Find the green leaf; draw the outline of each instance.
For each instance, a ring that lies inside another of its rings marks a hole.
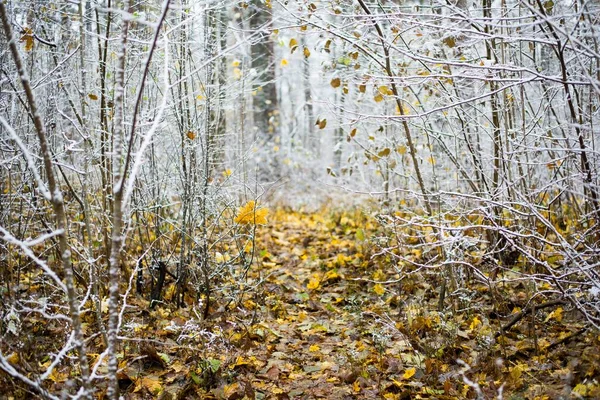
[[[200,385],[201,383],[201,381],[197,374],[193,371],[190,371],[190,376],[196,385]]]
[[[210,358],[207,360],[210,368],[211,372],[216,373],[219,369],[221,365],[221,361],[217,359]]]
[[[364,229],[358,228],[360,229],[357,229],[355,236],[357,240],[362,241],[366,240],[365,239],[365,234],[363,230]]]

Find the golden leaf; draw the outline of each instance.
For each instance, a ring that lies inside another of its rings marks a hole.
[[[379,103],[379,102],[383,101],[384,97],[383,99],[383,96],[379,93],[374,96],[374,98],[375,102]]]
[[[475,316],[469,327],[469,328],[471,331],[475,329],[482,324],[481,320],[476,316]]]
[[[236,67],[240,66],[241,62],[238,60],[234,60],[231,65],[234,67]]]
[[[443,43],[450,48],[451,48],[455,47],[456,43],[456,42],[455,38],[451,36],[443,39],[442,40]]]
[[[33,33],[32,29],[27,27],[28,28],[24,28],[23,33],[23,34],[20,39],[21,42],[25,42],[25,51],[30,51],[33,49],[34,41]]]
[[[337,88],[341,85],[341,81],[340,78],[333,78],[330,83],[333,88]]]
[[[296,39],[294,38],[292,38],[289,43],[289,47],[292,49],[295,49],[293,48],[297,47],[298,43]]]
[[[388,147],[385,148],[379,152],[378,153],[378,157],[385,157],[389,155],[391,151]]]
[[[324,129],[326,127],[327,121],[328,120],[324,119],[322,120],[318,120],[316,125],[318,125],[319,129]]]
[[[388,87],[384,85],[378,88],[379,93],[380,93],[383,95],[391,95],[393,94],[392,90]]]
[[[303,50],[303,53],[305,58],[309,58],[311,54],[309,49],[305,46]]]
[[[252,200],[247,202],[244,206],[240,207],[237,215],[234,221],[239,224],[266,224],[267,222],[266,216],[267,216],[269,211],[265,208],[257,209],[254,200]]]
[[[234,382],[234,383],[227,385],[224,386],[223,390],[224,398],[227,399],[233,398],[237,394],[240,389],[240,385],[239,382]]]
[[[380,284],[376,284],[373,288],[373,290],[376,294],[380,296],[384,294],[385,292],[385,288]]]
[[[286,59],[282,59],[280,63],[281,67],[284,67],[288,65],[288,61]]]
[[[320,286],[320,280],[317,275],[317,277],[310,278],[308,285],[307,283],[307,289],[312,290],[318,289]]]
[[[6,356],[6,360],[11,364],[13,365],[17,365],[19,363],[20,359],[20,357],[18,353],[14,352],[13,351],[10,355]]]
[[[557,322],[561,322],[563,315],[563,309],[562,307],[558,307],[557,309],[553,311],[546,317],[545,322],[547,322],[551,319],[555,319]]]
[[[98,100],[98,98],[95,94],[91,93],[88,94],[88,98],[91,98],[89,99],[96,101],[94,100]]]
[[[352,137],[354,137],[356,135],[357,131],[357,129],[355,128],[351,130],[350,135]]]
[[[366,85],[364,84],[362,84],[358,86],[359,92],[364,93],[366,92]]]
[[[409,379],[413,376],[415,375],[416,371],[415,367],[411,368],[406,369],[406,370],[403,375],[403,379]]]
[[[407,150],[406,146],[402,145],[401,145],[397,147],[396,150],[399,154],[404,155],[407,151]]]
[[[186,135],[190,140],[194,140],[195,138],[195,133],[192,131],[188,131],[186,134]]]

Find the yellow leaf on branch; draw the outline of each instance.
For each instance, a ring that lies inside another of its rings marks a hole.
[[[268,215],[268,209],[264,208],[257,208],[254,200],[251,200],[241,207],[240,207],[237,215],[234,221],[239,224],[267,224],[266,216]]]
[[[33,48],[34,42],[34,38],[32,29],[28,27],[23,29],[23,34],[20,39],[20,41],[25,43],[25,51],[30,52]]]

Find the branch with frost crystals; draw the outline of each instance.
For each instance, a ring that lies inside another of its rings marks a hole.
[[[36,184],[42,195],[46,200],[50,200],[51,198],[50,192],[44,183],[41,178],[31,155],[29,151],[14,130],[2,116],[0,116],[0,122],[15,142],[23,154],[29,168],[33,174]]]
[[[73,349],[74,338],[74,334],[72,331],[67,342],[55,357],[51,364],[50,364],[46,370],[39,378],[40,381],[44,381],[46,379],[51,375],[55,368],[63,359],[67,354],[67,353]]]
[[[63,292],[67,293],[67,288],[65,285],[55,272],[49,267],[45,261],[37,257],[25,242],[19,240],[13,236],[6,230],[0,226],[0,233],[4,236],[0,236],[0,239],[17,246],[30,258],[39,266],[40,266],[45,273],[52,278],[52,279],[59,287]]]
[[[138,111],[143,98],[143,93],[147,76],[149,72],[151,62],[157,45],[161,27],[165,19],[169,9],[170,0],[165,0],[162,7],[162,11],[158,21],[155,27],[155,31],[147,57],[145,61],[143,73],[140,86],[138,88],[132,119],[131,128],[127,152],[125,159],[125,163],[121,180],[117,186],[120,190],[127,177],[127,171],[130,163],[134,144],[135,132],[137,125]],[[166,103],[165,99],[169,91],[165,90],[161,107],[150,132],[146,136],[144,142],[149,144],[149,138],[151,138],[162,116]],[[168,60],[168,48],[167,35],[164,35],[165,43],[165,67],[167,66],[166,60]],[[140,149],[136,158],[136,162],[140,159],[143,154],[143,149]],[[166,69],[166,80],[167,82],[166,87],[168,87],[168,70]],[[124,204],[127,204],[127,197],[125,195]]]
[[[77,353],[82,384],[81,394],[83,398],[90,399],[92,390],[89,379],[89,369],[84,342],[76,290],[75,286],[71,261],[71,253],[69,249],[67,228],[68,229],[64,200],[53,167],[53,162],[46,129],[39,112],[34,91],[31,86],[30,80],[21,57],[6,8],[6,0],[0,0],[0,21],[15,65],[19,74],[20,81],[26,95],[29,111],[33,120],[40,148],[41,157],[43,161],[48,187],[44,185],[39,186],[41,179],[37,182],[40,190],[49,194],[49,200],[53,208],[56,226],[62,232],[57,235],[61,263],[65,277],[64,285],[55,273],[43,262],[36,257],[27,246],[23,246],[19,240],[17,244],[49,274],[66,293],[67,297]],[[34,390],[40,390],[39,385],[28,378],[25,382],[31,385]]]
[[[462,377],[464,383],[474,389],[477,395],[477,399],[480,400],[486,399],[485,398],[481,389],[480,385],[478,383],[471,380],[466,376],[466,372],[468,372],[471,368],[467,363],[460,359],[455,360],[458,364],[463,366],[463,369],[459,372]]]
[[[168,40],[167,35],[164,35],[165,58],[164,65],[164,84],[165,88],[163,92],[165,93],[160,104],[158,113],[148,133],[146,134],[134,161],[130,176],[127,182],[125,195],[123,200],[125,207],[129,202],[129,200],[133,191],[136,177],[142,163],[142,159],[146,149],[151,144],[151,140],[155,133],[164,114],[167,104],[169,83],[168,56]],[[133,138],[134,133],[132,128],[131,134]]]
[[[18,371],[7,359],[0,351],[0,369],[4,370],[8,374],[13,377],[21,381],[26,384],[29,388],[35,392],[43,398],[53,400],[60,400],[60,398],[51,394],[45,389],[41,385],[39,381],[32,380]]]

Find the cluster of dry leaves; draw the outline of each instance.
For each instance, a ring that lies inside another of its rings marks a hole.
[[[124,341],[119,357],[121,370],[119,380],[122,391],[128,399],[185,399],[204,398],[227,399],[348,399],[355,398],[416,399],[497,398],[498,394],[512,399],[600,398],[599,333],[581,329],[581,318],[559,301],[528,313],[523,285],[503,285],[493,297],[489,288],[474,279],[462,290],[461,297],[449,299],[446,311],[438,312],[439,271],[429,270],[400,275],[376,244],[381,233],[375,220],[359,211],[334,212],[326,209],[310,213],[279,209],[269,216],[252,202],[238,210],[237,224],[264,224],[257,227],[257,256],[248,276],[248,288],[238,302],[227,304],[216,298],[205,321],[196,306],[181,308],[165,304],[151,310],[147,299],[132,296],[122,335],[133,339]],[[22,328],[39,337],[31,347],[15,357],[14,363],[51,362],[38,357],[52,350],[52,336],[61,334],[60,329],[31,318]],[[65,364],[44,382],[51,390],[64,386],[73,372]],[[16,388],[15,383],[2,374],[0,381],[2,393],[15,393],[15,398],[26,397],[26,392]],[[93,316],[85,324],[93,330]]]

